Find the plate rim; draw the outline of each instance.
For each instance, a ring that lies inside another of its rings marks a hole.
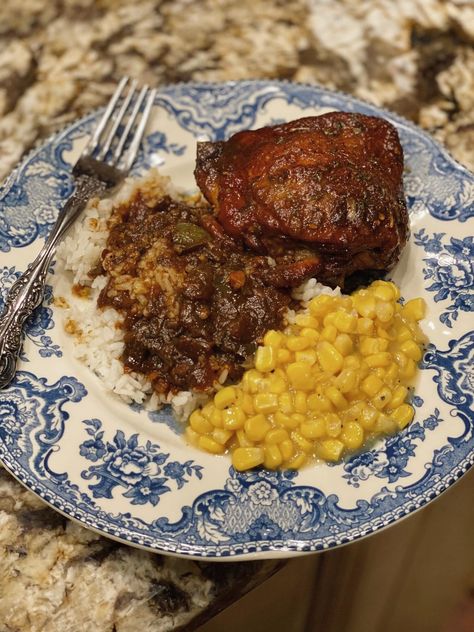
[[[26,488],[40,498],[55,510],[85,527],[101,535],[138,548],[163,554],[197,560],[232,561],[290,557],[343,546],[374,534],[414,513],[430,502],[437,499],[463,477],[474,464],[474,452],[463,460],[443,478],[443,485],[429,497],[424,496],[417,505],[406,503],[392,512],[397,514],[379,526],[373,526],[366,531],[348,538],[341,534],[343,541],[331,543],[318,547],[314,546],[314,540],[304,541],[300,540],[302,547],[292,546],[288,548],[277,545],[270,549],[236,554],[231,552],[220,554],[208,554],[204,547],[201,553],[185,552],[183,544],[177,543],[175,549],[169,542],[167,547],[161,543],[157,546],[141,544],[137,541],[119,536],[97,527],[80,518],[62,510],[56,503],[54,498],[47,499],[48,494],[44,494],[34,489],[33,485],[21,477],[8,462],[8,454],[5,460],[3,453],[3,444],[0,444],[0,461],[8,472]],[[302,87],[375,109],[379,113],[397,121],[409,129],[423,136],[442,153],[449,157],[455,168],[469,177],[474,177],[474,173],[452,156],[449,150],[417,124],[390,110],[379,106],[369,101],[338,90],[332,90],[319,84],[275,79],[249,79],[238,81],[192,81],[158,86],[157,99],[163,90],[172,90],[179,87],[213,88],[252,85],[259,85],[263,88],[267,86],[289,86]],[[70,128],[84,123],[92,117],[96,118],[104,108],[100,107],[91,109],[80,117],[60,126],[43,139],[39,139],[13,168],[0,185],[0,197],[34,155],[61,138]],[[197,547],[190,545],[193,550]]]

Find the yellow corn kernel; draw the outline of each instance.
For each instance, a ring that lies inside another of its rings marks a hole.
[[[378,324],[376,331],[379,338],[379,339],[383,339],[387,341],[387,345],[391,341],[395,340],[395,334],[391,331],[384,327],[385,324],[388,328],[390,325],[390,323],[381,323],[383,324]]]
[[[265,439],[265,444],[278,444],[289,439],[288,433],[285,429],[281,428],[274,428],[267,433]]]
[[[317,352],[319,363],[324,371],[332,375],[337,373],[342,369],[344,360],[340,352],[328,341],[320,341],[317,346]]]
[[[422,356],[422,352],[420,348],[414,340],[410,339],[405,341],[401,344],[400,349],[404,354],[416,362],[420,361]]]
[[[356,370],[348,368],[344,368],[338,376],[336,377],[334,382],[336,387],[340,390],[341,393],[347,393],[355,389],[358,385],[358,378]]]
[[[361,360],[360,365],[358,369],[358,374],[360,382],[361,381],[365,379],[369,374],[370,373],[370,369],[367,364],[364,360]]]
[[[374,325],[374,321],[369,318],[360,317],[357,322],[357,328],[356,330],[358,334],[363,335],[369,335],[369,336],[373,333]]]
[[[270,346],[278,349],[281,345],[283,343],[284,337],[282,333],[274,330],[268,330],[263,338],[263,342],[265,346]]]
[[[244,374],[242,381],[242,385],[244,390],[249,393],[254,394],[259,392],[263,378],[263,376],[260,372],[255,369],[248,369]],[[231,386],[226,388],[232,388]]]
[[[189,426],[187,426],[185,432],[186,438],[191,445],[195,445],[196,446],[198,445],[198,441],[201,435],[195,431]]]
[[[279,395],[278,402],[279,406],[279,410],[286,415],[288,415],[294,412],[294,408],[291,393],[287,392]]]
[[[378,413],[376,409],[375,409],[369,405],[365,405],[361,410],[361,413],[358,421],[364,429],[368,430],[372,430],[374,427],[378,417]]]
[[[372,294],[377,298],[382,301],[387,302],[392,302],[396,300],[396,294],[393,286],[394,285],[390,284],[381,283],[376,285],[374,283],[372,286]]]
[[[380,378],[383,382],[385,379],[385,369],[381,367],[374,367],[376,368],[372,368],[372,370],[373,374]]]
[[[366,399],[366,397],[364,393],[358,388],[357,388],[345,394],[347,400],[348,400],[349,404],[361,401]]]
[[[291,439],[296,447],[304,452],[308,453],[313,450],[313,444],[309,441],[296,430],[291,433]]]
[[[239,471],[244,471],[262,464],[264,460],[264,452],[263,448],[257,447],[240,447],[235,449],[232,455],[232,463],[235,469]]]
[[[412,333],[410,329],[406,325],[402,324],[397,330],[397,332],[396,339],[401,343],[407,340],[412,340]]]
[[[320,340],[323,340],[331,342],[331,343],[335,341],[338,334],[338,331],[336,327],[332,324],[328,324],[322,329],[320,337]]]
[[[214,454],[222,454],[225,449],[223,445],[217,442],[209,436],[201,435],[198,440],[198,445],[201,449]]]
[[[335,297],[326,295],[320,295],[310,300],[309,305],[309,310],[312,315],[317,317],[324,316],[327,312],[331,310],[335,304]]]
[[[343,365],[344,369],[359,369],[361,364],[361,362],[358,356],[354,355],[349,355],[344,358],[344,363]]]
[[[391,364],[387,368],[385,372],[385,376],[384,381],[388,384],[393,386],[397,382],[399,375],[399,370],[397,364],[393,362],[391,362]]]
[[[375,297],[369,294],[365,295],[357,294],[359,295],[353,296],[353,303],[354,307],[357,311],[362,317],[371,319],[375,318],[376,314],[375,307],[376,309],[376,301]]]
[[[377,301],[375,311],[377,317],[379,321],[383,323],[387,323],[393,318],[395,311],[394,305],[392,303],[383,301]]]
[[[341,333],[336,336],[334,342],[334,346],[343,356],[347,356],[352,353],[353,349],[353,343],[351,337],[346,333]]]
[[[366,404],[360,401],[354,403],[348,408],[340,414],[343,422],[352,421],[359,421],[362,411],[365,405]]]
[[[307,459],[306,453],[302,452],[298,454],[297,454],[287,461],[286,466],[289,469],[299,469],[303,466]]]
[[[402,369],[406,366],[408,362],[408,358],[407,357],[402,351],[398,350],[393,353],[393,356],[400,369]]]
[[[255,411],[253,405],[253,401],[252,396],[248,393],[242,393],[242,399],[241,404],[242,408],[246,415],[250,415],[250,416],[255,414]]]
[[[259,441],[263,440],[268,431],[272,428],[271,424],[269,423],[264,415],[260,413],[249,418],[245,421],[244,426],[245,432],[248,438],[252,441]]]
[[[200,434],[205,434],[210,433],[213,429],[212,424],[204,417],[202,415],[197,409],[190,414],[189,422],[192,429],[196,432]]]
[[[394,409],[400,406],[404,402],[406,398],[408,393],[408,389],[404,386],[400,385],[393,391],[392,396],[390,402],[390,408]]]
[[[365,357],[365,361],[370,368],[386,367],[390,365],[392,358],[391,354],[388,352],[378,352],[371,355]]]
[[[349,450],[355,450],[359,448],[362,444],[364,439],[364,432],[362,427],[359,423],[355,422],[347,422],[343,427],[339,438],[345,445]]]
[[[257,393],[254,397],[253,404],[254,402],[254,408],[257,413],[261,413],[268,414],[278,411],[278,395],[274,393],[264,392],[266,393]]]
[[[307,401],[307,405],[309,410],[315,412],[321,412],[319,413],[329,412],[333,410],[333,406],[331,402],[324,394],[320,393],[315,393],[308,396]]]
[[[293,422],[298,424],[299,425],[305,421],[306,421],[307,418],[305,414],[301,413],[293,413],[291,416],[291,418]]]
[[[392,288],[394,295],[394,299],[392,300],[398,300],[399,296],[400,296],[398,287],[391,281],[383,280],[384,279],[379,279],[372,282],[371,286],[370,286],[372,290],[377,287],[386,286]]]
[[[241,447],[253,447],[255,443],[251,441],[247,436],[244,429],[243,428],[236,431],[235,434],[238,444]]]
[[[400,291],[397,285],[391,281],[385,281],[386,284],[391,286],[394,292],[394,296],[395,296],[394,300],[397,301],[399,300],[400,296]]]
[[[225,445],[233,435],[232,431],[220,428],[215,428],[212,433],[211,438],[219,444],[221,445]]]
[[[391,416],[395,421],[400,429],[402,429],[408,425],[412,420],[414,416],[414,410],[412,406],[405,403],[400,406],[391,412]]]
[[[310,340],[310,346],[314,346],[319,339],[320,335],[318,331],[315,329],[305,327],[300,330],[300,335]]]
[[[312,390],[315,382],[312,373],[311,365],[306,362],[295,362],[288,365],[286,372],[291,385],[296,389],[304,391]]]
[[[409,380],[415,376],[417,367],[416,368],[416,363],[411,358],[407,358],[407,360],[406,365],[402,368],[400,370],[400,376],[405,379]]]
[[[246,416],[242,409],[236,406],[232,406],[222,411],[222,424],[224,429],[231,430],[237,430],[243,428],[246,420]]]
[[[294,395],[294,408],[296,413],[301,413],[303,414],[307,412],[307,396],[305,392],[301,391],[297,391]]]
[[[317,360],[316,352],[312,349],[307,349],[300,351],[295,352],[295,358],[296,362],[305,362],[311,365],[311,366],[315,364]]]
[[[388,349],[389,341],[382,338],[367,337],[362,339],[359,346],[360,352],[362,355],[367,356],[375,354],[375,353],[384,352]]]
[[[211,422],[214,427],[221,428],[223,427],[223,424],[222,411],[216,408],[214,408],[214,409],[211,413],[209,421]]]
[[[344,448],[344,444],[340,440],[336,439],[327,439],[320,442],[317,447],[317,453],[319,457],[327,461],[337,461],[340,459],[342,452]]]
[[[341,410],[348,407],[348,403],[346,399],[339,389],[334,386],[330,386],[325,389],[325,394],[329,399],[333,403],[337,410]]]
[[[280,394],[284,393],[287,389],[287,382],[281,377],[277,375],[271,375],[269,378],[269,383],[268,392],[276,394]]]
[[[323,328],[327,327],[328,326],[334,326],[335,312],[333,311],[326,314],[323,319]]]
[[[303,328],[312,328],[314,329],[318,327],[318,321],[315,317],[308,313],[304,313],[302,314],[297,314],[295,318],[295,324]]]
[[[288,349],[282,348],[277,350],[277,363],[280,364],[286,364],[291,361],[292,357],[292,354]]]
[[[286,342],[286,345],[289,350],[294,352],[298,351],[302,351],[310,346],[310,341],[307,337],[299,336],[289,336]]]
[[[231,386],[227,386],[218,391],[214,397],[214,403],[217,408],[222,410],[235,402],[237,397],[237,393],[235,388]]]
[[[367,395],[372,398],[376,395],[379,390],[383,387],[383,383],[380,378],[373,374],[369,374],[361,383],[361,390]]]
[[[255,368],[259,371],[263,373],[269,372],[275,369],[276,365],[276,349],[272,346],[258,346],[255,356]]]
[[[264,448],[264,459],[263,464],[265,468],[271,469],[275,469],[281,465],[283,458],[280,450],[277,445],[266,445]]]
[[[339,307],[346,310],[346,311],[351,312],[353,311],[353,300],[351,296],[344,295],[340,295],[342,296],[337,297]]]
[[[300,423],[298,419],[294,419],[292,414],[287,415],[280,411],[277,411],[274,415],[274,419],[277,426],[285,428],[292,429],[296,428]]]
[[[384,433],[388,434],[393,432],[395,429],[395,423],[393,419],[384,413],[380,412],[378,416],[375,425],[375,431],[380,433]]]
[[[342,427],[342,423],[340,418],[337,414],[333,413],[327,413],[325,417],[326,432],[328,436],[332,437],[336,437],[340,434]]]
[[[343,311],[338,311],[335,315],[333,323],[334,325],[340,332],[350,334],[348,333],[353,333],[356,331],[357,323],[357,316],[348,313]]]
[[[293,456],[295,451],[294,446],[291,440],[292,439],[287,439],[279,444],[278,446],[284,460],[287,461]]]
[[[392,393],[389,388],[384,386],[377,393],[371,400],[372,404],[376,409],[381,410],[387,406],[390,402],[392,395]]]
[[[300,431],[301,435],[307,439],[317,439],[325,435],[326,431],[326,425],[325,421],[323,417],[319,417],[314,419],[305,421],[300,424]]]
[[[207,419],[210,420],[212,412],[215,410],[214,404],[211,400],[204,405],[200,411],[202,415],[203,416]]]
[[[402,308],[402,314],[406,319],[417,321],[421,320],[425,317],[426,309],[426,305],[425,301],[421,298],[416,298],[407,302]]]

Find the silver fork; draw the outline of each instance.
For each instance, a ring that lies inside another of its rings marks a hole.
[[[156,91],[145,86],[138,93],[136,81],[125,77],[119,83],[87,145],[72,171],[76,187],[74,193],[68,200],[59,214],[48,238],[36,258],[14,284],[7,295],[4,309],[0,319],[0,388],[7,386],[15,375],[17,359],[22,345],[22,332],[25,321],[42,302],[49,267],[59,241],[81,212],[92,195],[102,194],[108,189],[118,185],[128,173],[136,157],[153,103]],[[121,123],[125,128],[118,134]]]

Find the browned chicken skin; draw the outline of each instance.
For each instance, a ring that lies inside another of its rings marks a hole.
[[[273,256],[278,261],[274,279],[267,280],[275,285],[292,286],[313,275],[324,283],[343,285],[346,278],[360,271],[387,271],[396,263],[407,238],[408,230],[408,216],[402,186],[403,154],[396,129],[384,119],[352,113],[333,112],[319,116],[303,118],[289,123],[235,134],[227,141],[198,143],[195,178],[206,199],[215,207],[218,222],[230,237],[241,239],[253,250]]]

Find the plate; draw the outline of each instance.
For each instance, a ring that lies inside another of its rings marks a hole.
[[[28,324],[16,381],[0,393],[0,457],[9,472],[60,512],[103,534],[145,548],[182,556],[234,559],[281,557],[330,548],[361,538],[391,524],[434,499],[467,471],[474,461],[473,415],[474,369],[474,247],[472,231],[474,176],[450,157],[432,138],[402,118],[351,97],[312,86],[280,82],[257,81],[219,84],[183,84],[162,88],[157,95],[153,115],[134,171],[138,173],[157,165],[181,187],[194,188],[193,172],[196,140],[226,138],[238,131],[338,109],[384,117],[396,124],[406,156],[405,188],[410,211],[411,238],[393,275],[406,298],[423,295],[429,307],[423,327],[430,338],[414,400],[416,418],[403,432],[376,443],[372,449],[335,465],[319,464],[297,472],[234,472],[227,457],[215,457],[186,446],[169,412],[150,413],[127,405],[105,392],[97,378],[71,357],[72,342],[63,331],[60,309],[53,307],[51,287],[43,304]],[[0,195],[1,298],[35,255],[62,204],[72,191],[71,169],[100,113],[95,112],[69,126],[30,154],[8,179]]]

